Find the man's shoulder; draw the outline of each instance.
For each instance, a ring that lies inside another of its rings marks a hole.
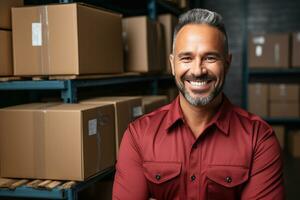
[[[233,105],[232,110],[232,118],[239,119],[237,120],[233,120],[239,123],[244,126],[247,125],[251,126],[249,127],[257,126],[264,127],[264,129],[271,129],[271,127],[263,118],[256,114],[250,112],[238,106]]]
[[[138,127],[136,126],[143,127],[150,126],[154,124],[158,124],[156,123],[160,121],[164,122],[163,121],[167,115],[170,109],[171,105],[172,104],[168,104],[166,105],[161,107],[149,113],[143,115],[132,122],[130,124],[131,126]]]

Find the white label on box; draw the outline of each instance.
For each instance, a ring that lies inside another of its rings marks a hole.
[[[32,23],[32,46],[42,46],[42,24],[40,23]]]
[[[300,42],[300,33],[297,33],[296,36],[297,41]]]
[[[278,65],[279,65],[280,59],[280,46],[277,42],[274,47],[274,54],[275,64]]]
[[[265,42],[265,37],[263,36],[258,36],[253,38],[253,43],[256,44],[264,44]]]
[[[135,106],[137,107],[133,107],[133,118],[139,117],[139,116],[143,115],[142,107],[140,106]]]
[[[262,92],[262,85],[260,83],[256,83],[255,86],[255,94],[258,96],[260,96]]]
[[[263,47],[261,45],[257,45],[255,49],[255,53],[256,57],[261,57],[263,53]]]
[[[89,120],[88,123],[88,135],[91,136],[97,134],[97,119],[91,119],[93,120]]]
[[[279,87],[280,92],[279,90],[280,97],[281,96],[287,96],[287,92],[286,85],[284,84],[280,84]]]

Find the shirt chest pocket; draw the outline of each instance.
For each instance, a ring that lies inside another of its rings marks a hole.
[[[181,163],[179,162],[161,162],[147,161],[143,163],[144,173],[145,176],[148,181],[149,190],[151,194],[151,197],[158,199],[175,199],[176,196],[178,196],[181,170]]]
[[[249,174],[249,169],[244,167],[238,166],[223,166],[217,165],[219,166],[210,166],[207,170],[206,174],[207,180],[207,199],[210,200],[229,200],[240,199],[240,194],[243,184],[248,180]]]

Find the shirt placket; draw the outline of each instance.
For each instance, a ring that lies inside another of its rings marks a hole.
[[[188,199],[191,200],[197,200],[199,199],[200,187],[200,167],[199,154],[200,149],[196,141],[191,147],[190,151],[189,160],[189,167],[187,180],[188,190]]]

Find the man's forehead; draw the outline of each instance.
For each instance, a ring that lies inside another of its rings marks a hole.
[[[215,27],[212,26],[207,24],[187,24],[180,29],[177,34],[176,39],[183,37],[181,36],[186,36],[192,34],[200,35],[201,34],[213,37],[213,36],[218,37],[222,36],[223,34],[222,32]]]

